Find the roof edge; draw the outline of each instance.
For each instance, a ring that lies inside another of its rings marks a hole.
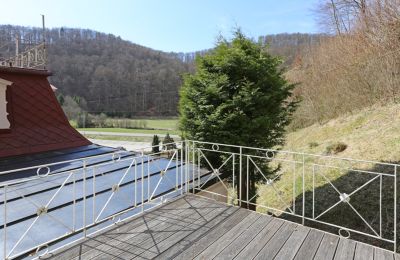
[[[0,73],[2,72],[6,73],[31,75],[46,76],[51,76],[53,73],[50,71],[46,69],[37,69],[13,67],[4,67],[0,66]]]

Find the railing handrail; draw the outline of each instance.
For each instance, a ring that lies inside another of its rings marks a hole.
[[[0,172],[0,176],[6,174],[11,174],[21,171],[34,170],[43,171],[44,176],[34,176],[7,182],[0,183],[0,190],[4,191],[4,242],[4,253],[8,254],[5,258],[10,257],[24,237],[42,214],[47,214],[47,210],[55,211],[60,205],[64,208],[73,210],[73,218],[75,222],[76,214],[83,214],[85,221],[81,227],[73,228],[73,232],[56,239],[57,241],[77,232],[84,231],[84,238],[88,229],[109,220],[134,211],[140,207],[142,212],[161,196],[161,204],[164,196],[203,191],[214,196],[221,196],[236,202],[255,206],[301,218],[303,225],[306,221],[314,221],[335,228],[374,238],[397,245],[397,170],[398,164],[367,160],[344,158],[327,155],[321,155],[275,149],[269,149],[218,143],[195,141],[189,139],[162,145],[166,147],[174,143],[173,152],[166,154],[166,150],[145,153],[151,146],[145,147],[136,153],[130,153],[124,150],[114,151],[104,154],[84,157],[5,171]],[[329,179],[325,180],[338,192],[333,194],[341,197],[339,203],[347,203],[351,206],[350,197],[370,183],[380,180],[380,228],[376,229],[376,223],[372,226],[357,212],[361,218],[370,228],[374,233],[369,233],[320,220],[319,217],[334,208],[337,204],[314,216],[314,198],[315,186],[313,182],[312,190],[313,200],[306,202],[305,197],[305,182],[314,181],[316,174],[324,175],[316,167],[328,168],[333,167],[343,170],[368,174],[376,176],[348,194],[340,192]],[[46,205],[37,205],[33,202],[34,208],[37,207],[37,218],[33,212],[30,218],[35,220],[23,235],[10,250],[7,246],[7,207],[11,200],[29,199],[35,191],[36,187],[29,194],[17,195],[26,187],[17,185],[46,179],[51,178],[46,180],[53,181],[50,188],[56,192],[49,192],[50,198]],[[249,167],[254,164],[254,172],[259,170],[268,187],[273,187],[277,178],[286,174],[293,174],[293,189],[292,204],[283,202],[282,206],[284,210],[273,205],[262,205],[253,199],[258,195],[249,195],[249,185],[243,190],[243,184],[253,173],[249,172]],[[382,234],[382,177],[394,178],[394,210],[393,239]],[[125,187],[130,187],[134,185],[134,204],[120,212],[115,212],[106,218],[102,215],[115,194]],[[286,163],[294,167],[293,173],[287,172],[280,173],[275,177],[266,176],[257,165],[257,161],[265,160],[269,162]],[[393,167],[393,174],[384,173],[371,170],[349,168],[345,166],[336,166],[331,164],[331,159],[345,162],[367,164],[388,166]],[[206,189],[211,179],[215,183],[222,183],[225,189],[226,174],[231,174],[232,188],[239,187],[236,195],[227,194],[226,196]],[[108,173],[101,173],[107,169],[112,173],[117,169],[118,173],[113,175],[112,183],[103,183],[99,192],[96,188],[96,179],[103,177],[107,180]],[[207,157],[207,153],[226,153],[221,165],[216,166],[211,164]],[[54,205],[48,208],[54,199],[64,191],[70,196],[73,191],[73,196],[67,200],[67,204]],[[99,212],[95,210],[96,196],[109,196],[106,203],[101,207]],[[76,162],[82,162],[72,169],[57,169],[51,172],[51,167]],[[93,221],[86,222],[88,214],[88,206],[93,203]],[[295,207],[297,196],[302,197],[301,213]],[[296,193],[295,186],[296,176],[300,178],[302,187]],[[306,205],[312,204],[312,216],[305,212]],[[163,180],[171,182],[164,175],[172,177],[173,183],[162,186]],[[83,206],[83,212],[75,213],[76,204]],[[42,243],[33,247],[40,251],[47,243]],[[161,159],[168,160],[161,164],[153,162]],[[149,184],[152,176],[157,183]],[[204,176],[204,167],[209,169],[208,173]],[[93,186],[92,193],[88,188],[88,183]],[[76,187],[82,189],[77,195]],[[168,187],[167,194],[162,192]],[[114,164],[119,167],[107,167]],[[305,160],[309,157],[315,160]],[[327,165],[321,159],[326,159]],[[23,251],[26,253],[33,248]],[[224,177],[220,176],[225,173]]]

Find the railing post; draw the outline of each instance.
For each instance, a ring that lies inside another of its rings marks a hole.
[[[195,161],[196,159],[194,145],[194,141],[192,144],[192,182],[193,190],[193,194],[195,194],[196,177],[195,172]],[[187,149],[190,150],[190,147]],[[189,141],[186,142],[190,143]]]
[[[302,158],[302,194],[303,192],[302,199],[302,225],[306,224],[305,223],[305,157],[303,153]]]
[[[144,155],[144,151],[142,148],[141,153],[141,173],[142,171],[141,176],[141,212],[145,211],[144,210],[144,159],[143,161]],[[148,161],[147,163],[149,163]],[[148,179],[147,181],[149,181]]]
[[[77,230],[76,229],[76,175],[74,171],[73,172],[73,231]]]
[[[189,192],[189,156],[188,152],[189,150],[186,144],[185,147],[185,187],[186,185],[185,189],[186,193]],[[183,158],[180,159],[183,160]]]
[[[84,217],[83,221],[84,235],[85,239],[87,237],[86,222],[86,217],[87,219],[86,212],[86,160],[84,160],[83,163],[83,219]]]
[[[242,189],[241,191],[242,187],[242,146],[240,146],[239,157],[239,184],[238,188],[239,202],[240,208],[242,205]]]
[[[137,162],[135,158],[134,159],[135,164],[134,173],[134,181],[135,179],[134,186],[134,206],[136,210],[137,204]]]
[[[4,229],[3,230],[4,234],[4,259],[8,258],[7,257],[7,186],[4,186]]]
[[[394,251],[396,254],[397,248],[397,165],[395,165],[394,174]]]
[[[93,225],[96,221],[95,213],[96,205],[96,173],[95,171],[96,167],[93,167],[92,174],[92,187],[93,191],[92,204],[92,217]]]

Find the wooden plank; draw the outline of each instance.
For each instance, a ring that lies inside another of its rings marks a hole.
[[[386,250],[379,248],[375,247],[374,250],[374,260],[393,260],[394,258],[394,253],[387,250]]]
[[[153,240],[157,232],[162,232],[169,229],[185,228],[193,220],[201,217],[202,214],[206,214],[210,211],[215,210],[215,207],[211,207],[207,201],[201,200],[194,201],[190,204],[186,202],[189,206],[180,213],[178,218],[175,216],[166,220],[162,220],[155,224],[146,223],[141,229],[136,228],[120,235],[116,237],[104,235],[108,239],[112,239],[100,245],[90,254],[85,254],[84,259],[111,259],[110,255],[116,257],[121,254],[137,255],[138,254],[129,248],[140,249],[141,253],[143,250],[143,243],[149,243],[153,244]],[[200,216],[196,217],[191,217],[191,215],[196,214],[196,211]],[[165,214],[160,214],[161,219]],[[203,209],[201,209],[202,206],[207,206]],[[103,248],[109,248],[105,251]],[[188,220],[189,217],[192,220]],[[102,248],[102,251],[98,250]]]
[[[294,231],[296,228],[297,224],[285,221],[283,225],[281,227],[274,235],[270,240],[261,250],[254,259],[263,260],[269,259],[273,259],[280,249],[288,239]]]
[[[105,246],[106,247],[112,247],[120,243],[118,237],[122,240],[140,236],[144,231],[156,225],[159,225],[163,223],[168,223],[175,218],[170,216],[173,214],[156,215],[158,214],[146,214],[139,218],[138,221],[129,222],[125,225],[121,226],[117,229],[110,230],[109,232],[105,232],[81,244],[78,252],[77,257],[80,257],[92,254],[100,254],[99,250],[103,250]],[[179,209],[179,211],[173,211],[179,214],[184,212],[184,209]],[[69,255],[66,255],[64,259],[69,259],[73,258]]]
[[[354,258],[354,255],[356,243],[354,240],[352,240],[345,238],[340,238],[339,241],[338,245],[336,250],[334,259],[337,260],[344,260],[348,259],[350,260]]]
[[[373,260],[374,256],[374,249],[372,246],[365,244],[357,242],[356,244],[356,248],[355,253],[354,260]]]
[[[195,232],[190,234],[181,240],[176,242],[173,246],[170,247],[162,253],[155,257],[154,259],[160,259],[160,260],[173,258],[175,255],[179,254],[200,238],[205,234],[217,226],[224,222],[227,218],[235,213],[239,209],[235,207],[229,207],[226,211],[216,217],[205,225],[200,228]]]
[[[316,253],[317,250],[324,235],[324,232],[319,231],[314,229],[311,229],[307,236],[305,240],[298,251],[294,259],[299,260],[303,260],[312,259]]]
[[[293,259],[301,246],[302,245],[310,230],[309,228],[299,225],[298,225],[295,230],[283,246],[275,257],[274,259],[279,260],[286,260]]]
[[[154,209],[148,212],[143,215],[141,215],[118,227],[114,226],[110,229],[106,231],[106,234],[112,235],[117,233],[124,232],[138,228],[143,228],[145,224],[144,220],[147,219],[150,225],[155,224],[161,221],[168,221],[168,217],[171,217],[172,213],[178,213],[191,206],[186,203],[185,198],[180,199],[176,200],[162,206]],[[95,250],[95,247],[101,244],[105,241],[110,239],[106,237],[102,233],[92,238],[90,238],[84,242],[77,245],[73,245],[70,247],[59,252],[56,252],[56,255],[59,260],[64,259],[70,259],[74,257],[85,253],[90,250]],[[164,215],[161,217],[156,213],[162,210]]]
[[[254,239],[254,237],[258,235],[260,231],[261,231],[270,223],[273,218],[268,216],[263,215],[259,214],[261,215],[259,219],[245,231],[239,236],[229,245],[218,254],[215,258],[216,259],[233,259],[244,248]]]
[[[336,249],[339,239],[339,237],[328,233],[325,233],[323,238],[317,251],[314,257],[314,260],[326,260],[333,259]]]
[[[277,218],[274,218],[250,243],[246,245],[246,247],[234,258],[237,259],[253,259],[258,253],[273,236],[285,222],[285,221],[282,220]]]
[[[193,259],[212,259],[239,236],[250,227],[254,224],[256,225],[260,223],[256,221],[260,218],[260,214],[254,213],[256,212],[251,212],[249,215],[236,225],[230,230],[224,234],[200,254]]]
[[[250,214],[250,211],[243,209],[239,209],[235,214],[231,216],[227,219],[222,224],[208,232],[201,238],[194,243],[189,247],[178,255],[172,259],[181,259],[185,260],[193,258],[199,254],[215,241],[220,238],[223,234],[227,232],[248,215]]]
[[[196,212],[200,211],[197,219],[190,224],[180,227],[176,226],[172,226],[164,231],[159,233],[155,232],[152,239],[149,239],[145,242],[138,245],[140,248],[139,250],[137,246],[129,247],[129,252],[136,254],[141,258],[152,259],[160,254],[181,240],[188,235],[195,232],[211,220],[229,209],[225,206],[219,205],[218,208],[211,207],[202,210],[197,207]],[[125,254],[121,254],[118,258],[126,259]],[[209,212],[205,211],[208,210]]]

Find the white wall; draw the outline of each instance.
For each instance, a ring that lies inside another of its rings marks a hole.
[[[7,86],[12,84],[12,82],[8,81],[5,80],[0,78],[0,129],[9,129],[10,127],[10,123],[7,118],[7,110],[6,92]]]

